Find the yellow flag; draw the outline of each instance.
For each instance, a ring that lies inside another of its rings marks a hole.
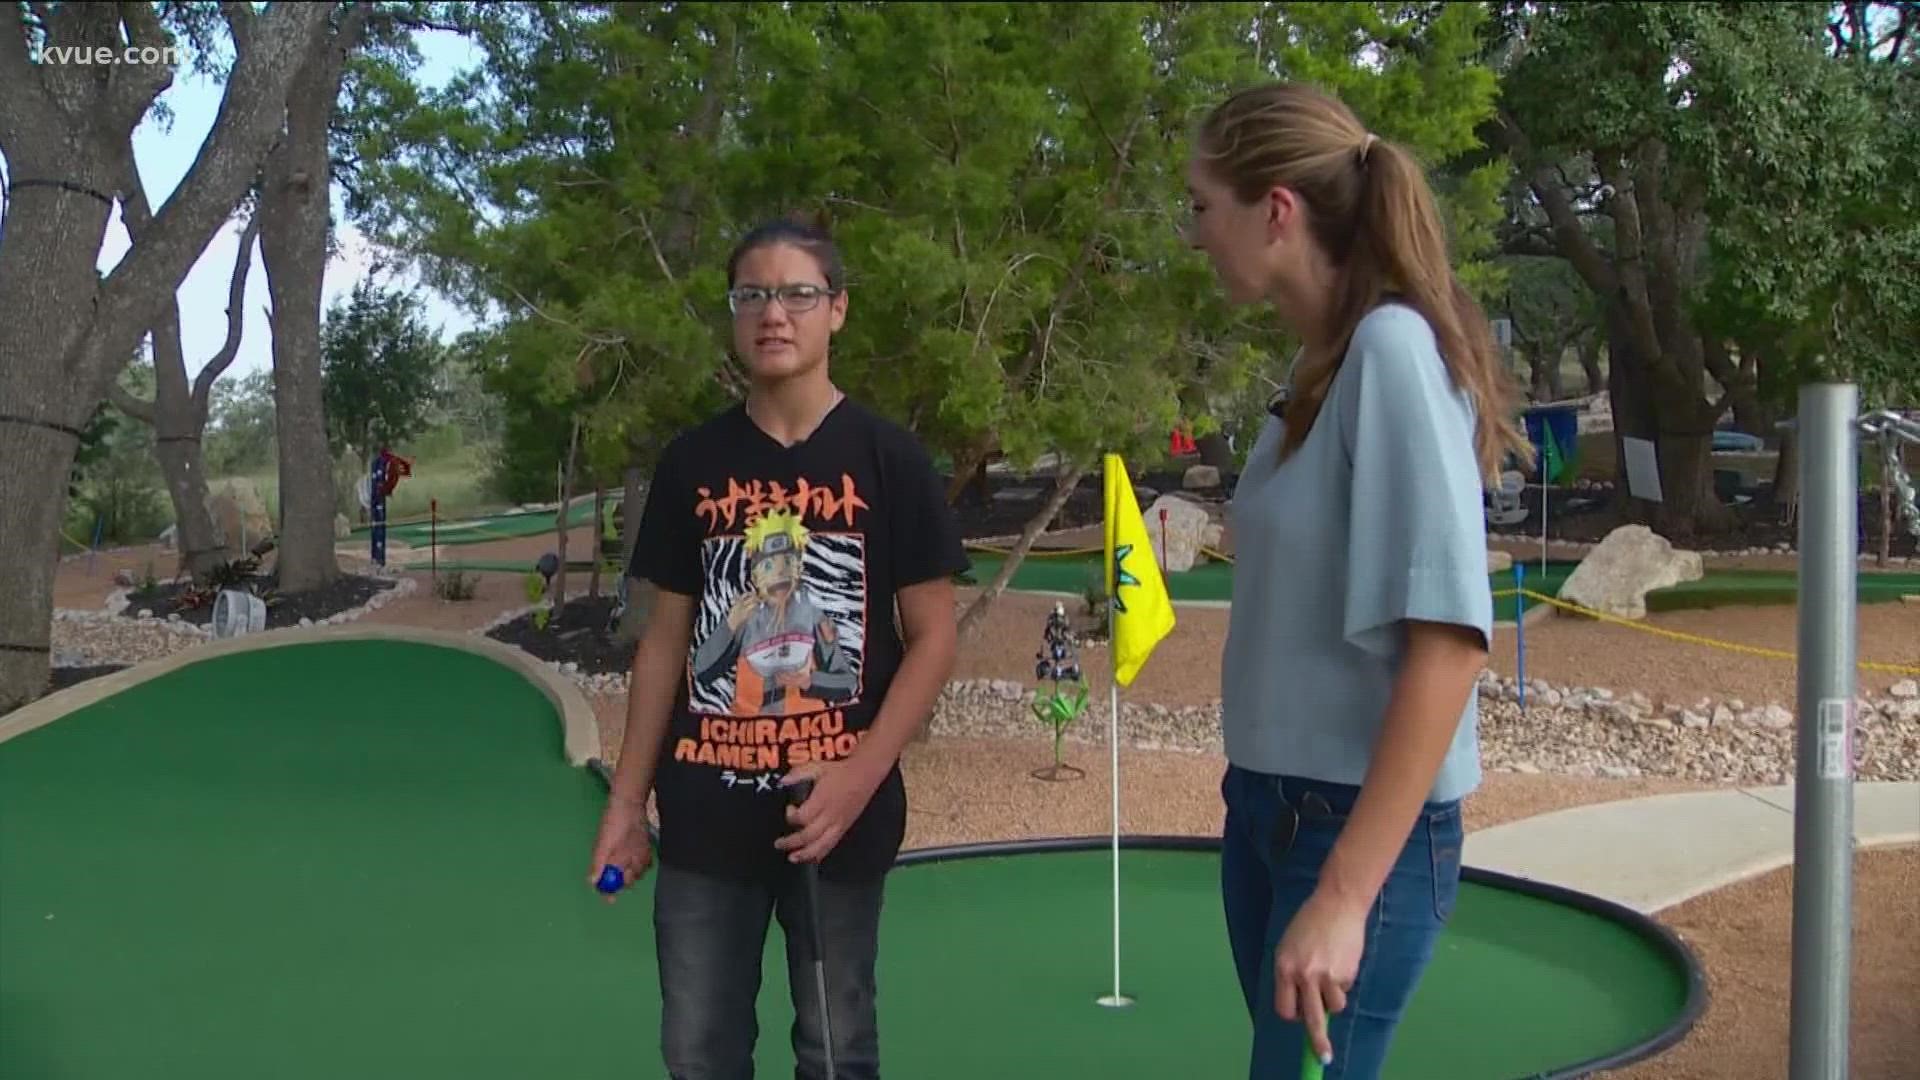
[[[1104,512],[1104,558],[1112,625],[1111,646],[1115,678],[1121,686],[1129,685],[1160,640],[1172,630],[1176,617],[1129,477],[1118,454],[1106,454],[1104,461],[1105,485]]]

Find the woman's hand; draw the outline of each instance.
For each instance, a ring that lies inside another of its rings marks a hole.
[[[787,820],[798,828],[776,840],[776,847],[788,853],[790,861],[796,863],[819,862],[825,859],[864,810],[884,776],[875,776],[857,757],[837,762],[812,761],[791,770],[782,780],[783,788],[805,779],[814,781],[813,789],[803,804],[786,808]]]
[[[1303,1020],[1311,1047],[1324,1066],[1332,1063],[1332,1050],[1326,1016],[1344,1010],[1347,993],[1355,981],[1365,941],[1365,922],[1370,905],[1343,903],[1323,891],[1316,891],[1296,914],[1275,951],[1275,1010],[1283,1020]]]

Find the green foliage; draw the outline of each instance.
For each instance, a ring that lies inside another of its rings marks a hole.
[[[251,473],[270,467],[277,459],[276,417],[271,370],[253,371],[242,378],[224,378],[214,383],[210,397],[208,426],[203,436],[203,449],[207,467],[212,475],[221,476]]]
[[[336,453],[345,447],[369,458],[379,449],[411,438],[425,429],[434,403],[435,381],[445,352],[426,323],[418,299],[407,294],[378,287],[369,279],[362,279],[344,303],[336,301],[325,317],[321,330],[323,393],[329,433]]]

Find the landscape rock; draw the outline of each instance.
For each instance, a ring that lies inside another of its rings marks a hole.
[[[1912,679],[1903,679],[1891,686],[1888,692],[1891,697],[1905,699],[1920,697],[1920,683]]]
[[[1200,464],[1189,467],[1183,475],[1182,487],[1187,490],[1202,490],[1218,488],[1222,483],[1220,471],[1216,466]]]
[[[1514,561],[1511,553],[1496,549],[1489,549],[1487,553],[1487,573],[1492,574],[1510,570]]]
[[[1206,509],[1190,500],[1171,494],[1158,498],[1143,514],[1144,522],[1163,572],[1182,572],[1192,569],[1199,557],[1211,519]],[[1161,518],[1163,511],[1167,517],[1163,526]]]
[[[1621,618],[1640,619],[1646,616],[1645,597],[1649,591],[1703,578],[1705,569],[1700,553],[1675,549],[1670,541],[1642,525],[1628,525],[1615,529],[1583,558],[1560,590],[1560,598],[1590,609]]]

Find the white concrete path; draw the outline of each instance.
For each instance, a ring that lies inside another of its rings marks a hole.
[[[1466,864],[1583,891],[1650,914],[1705,893],[1793,862],[1794,792],[1791,785],[1666,795],[1589,805],[1532,817],[1469,834],[1463,847]],[[1853,823],[1856,849],[1920,842],[1920,782],[1857,782],[1854,786]]]

